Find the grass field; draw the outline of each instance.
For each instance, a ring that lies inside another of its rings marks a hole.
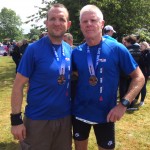
[[[137,111],[133,111],[127,112],[124,116],[120,121],[116,123],[116,150],[150,150],[150,116],[149,118],[150,112],[150,80],[147,85],[147,92],[148,90],[147,96],[145,100],[145,105],[142,107]],[[15,67],[14,63],[11,58],[11,57],[7,56],[5,57],[0,57],[0,150],[17,150],[18,146],[17,141],[13,140],[13,138],[10,132],[10,101],[12,86],[15,75]],[[89,144],[89,150],[97,150],[97,147],[94,135],[92,130],[90,135]],[[24,98],[25,100],[25,95]]]

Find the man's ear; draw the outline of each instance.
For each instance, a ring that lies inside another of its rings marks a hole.
[[[68,30],[71,26],[72,22],[70,21],[68,21],[68,25],[67,28]]]
[[[47,28],[48,20],[45,20],[44,23]]]
[[[100,23],[102,24],[102,30],[104,27],[105,21],[104,20]]]

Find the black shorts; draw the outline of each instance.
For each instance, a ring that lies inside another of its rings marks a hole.
[[[102,123],[93,125],[85,123],[79,120],[77,120],[74,116],[72,120],[73,126],[73,136],[74,140],[80,141],[88,139],[91,127],[93,126],[94,132],[96,137],[97,143],[99,146],[105,149],[114,149],[115,147],[115,133],[114,129],[115,127],[114,123],[110,122],[111,123]]]

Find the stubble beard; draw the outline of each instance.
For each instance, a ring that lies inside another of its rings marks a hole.
[[[59,34],[58,35],[54,33],[50,34],[51,37],[57,39],[62,39],[65,33],[65,31]]]

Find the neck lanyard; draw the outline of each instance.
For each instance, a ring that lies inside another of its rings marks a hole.
[[[56,60],[60,66],[59,71],[59,75],[65,75],[65,57],[66,59],[64,49],[62,45],[61,46],[61,59],[62,57],[61,61],[56,50],[54,46],[52,46],[52,47],[54,54]]]
[[[100,42],[97,53],[96,60],[95,69],[92,61],[92,56],[91,55],[89,46],[87,44],[87,61],[90,75],[89,82],[89,83],[91,86],[95,86],[97,84],[98,80],[95,74],[95,72],[97,68],[99,62],[101,49],[102,45],[102,42]]]
[[[95,76],[95,71],[97,68],[99,62],[101,49],[102,41],[99,45],[96,57],[96,61],[95,68],[94,67],[91,54],[90,51],[90,49],[88,45],[87,46],[87,60],[88,64],[89,72],[91,76]]]
[[[50,45],[54,54],[54,56],[58,64],[59,67],[60,65],[59,71],[59,75],[57,81],[59,85],[64,85],[66,82],[67,88],[68,90],[69,86],[70,74],[70,68],[68,65],[68,70],[69,72],[67,76],[67,83],[66,81],[65,70],[67,63],[66,65],[66,60],[65,49],[63,45],[61,43],[61,58],[59,58],[58,54],[55,48],[52,44],[50,40]],[[66,92],[66,97],[68,94],[67,95],[68,91],[66,91]]]

